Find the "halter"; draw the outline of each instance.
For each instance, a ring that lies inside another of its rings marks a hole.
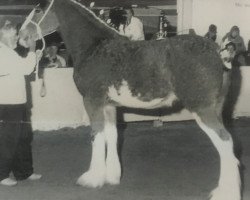
[[[54,2],[54,0],[52,0],[49,5],[48,7],[41,18],[37,23],[32,20],[35,14],[36,10],[36,9],[39,5],[40,4],[36,5],[36,6],[30,13],[22,25],[20,29],[21,30],[25,29],[29,23],[35,25],[39,38],[37,38],[42,40],[42,49],[40,51],[40,55],[36,57],[38,57],[39,58],[42,54],[43,50],[44,51],[46,44],[45,45],[45,40],[43,36],[41,27],[40,26],[41,23],[44,19],[50,10]],[[36,76],[35,80],[37,81],[39,77],[38,78],[39,65],[39,61],[37,58],[36,63],[36,68],[35,72]]]

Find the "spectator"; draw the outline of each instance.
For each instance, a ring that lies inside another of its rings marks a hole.
[[[229,42],[228,45],[227,43],[225,49],[222,50],[221,53],[220,53],[225,66],[227,69],[231,69],[232,68],[232,64],[234,63],[232,63],[236,55],[236,47],[234,43],[233,42]]]
[[[215,42],[217,38],[217,29],[216,25],[212,24],[209,26],[209,29],[207,33],[206,33],[204,37],[210,39]]]
[[[123,35],[127,36],[130,40],[144,40],[145,38],[143,29],[143,25],[140,19],[136,17],[134,17],[134,12],[132,8],[130,7],[125,7],[124,9],[126,13],[126,20],[125,24],[121,24],[119,28],[119,32]]]
[[[221,51],[221,56],[224,62],[224,66],[225,64],[226,68],[231,69],[233,67],[239,67],[245,65],[245,59],[243,54],[236,54],[236,46],[233,42],[229,42],[226,46],[224,50]]]
[[[32,132],[25,132],[23,126],[22,122],[26,120],[24,118],[26,115],[26,107],[25,105],[27,101],[25,83],[25,76],[33,72],[36,64],[35,41],[28,37],[25,38],[25,42],[29,50],[28,55],[24,58],[19,56],[14,50],[16,48],[18,39],[17,30],[15,26],[9,21],[4,19],[0,21],[0,94],[1,92],[0,101],[0,118],[1,122],[0,131],[0,185],[13,186],[17,184],[17,180],[22,180],[26,179],[35,180],[40,179],[42,175],[35,174],[33,173],[32,160],[32,151],[31,146],[32,136]],[[11,171],[16,179],[16,180],[9,177]]]
[[[245,51],[245,55],[246,65],[249,66],[250,66],[250,39],[248,42],[248,48],[246,52]]]
[[[239,27],[235,26],[233,26],[230,31],[230,32],[225,35],[222,39],[222,49],[224,49],[227,43],[228,44],[229,42],[233,42],[235,44],[236,48],[236,53],[237,55],[245,52],[246,50],[246,49],[243,38],[240,36],[240,32]]]
[[[45,67],[50,68],[55,68],[66,67],[66,62],[64,58],[59,55],[58,54],[58,46],[54,43],[52,44],[48,47],[45,50],[45,54],[44,56],[46,60],[47,60],[46,65]]]

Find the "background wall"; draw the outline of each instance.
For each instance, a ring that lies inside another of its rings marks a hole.
[[[61,68],[55,69],[49,68],[45,70],[45,78],[46,96],[42,98],[40,94],[42,82],[39,80],[31,83],[31,87],[32,101],[33,107],[31,111],[31,117],[32,125],[33,129],[37,130],[54,130],[59,129],[65,127],[77,127],[81,125],[88,125],[88,117],[84,107],[82,98],[77,89],[73,80],[73,68]]]
[[[203,36],[207,32],[209,24],[213,24],[217,25],[218,31],[218,38],[217,42],[220,42],[222,37],[230,30],[233,25],[236,25],[240,27],[241,34],[244,38],[246,45],[250,37],[250,28],[249,24],[250,18],[250,0],[208,0],[210,1],[204,0],[177,0],[178,23],[178,31],[184,30],[188,28],[192,28],[195,29],[196,33]]]
[[[177,28],[178,34],[187,34],[189,29],[192,28],[192,12],[193,0],[178,0],[177,3]]]

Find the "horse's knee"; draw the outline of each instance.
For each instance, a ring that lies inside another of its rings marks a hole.
[[[222,141],[229,141],[231,138],[231,136],[229,132],[224,128],[217,130],[215,130],[218,135]]]
[[[98,133],[103,131],[104,129],[104,120],[105,120],[103,111],[103,107],[99,105],[92,104],[91,100],[87,99],[84,99],[85,108],[89,117],[90,123],[90,124],[92,131],[91,135],[94,136]]]
[[[104,128],[104,122],[98,121],[100,122],[96,121],[92,121],[94,122],[91,122],[91,136],[94,136],[92,137],[96,136],[97,133],[103,132]]]
[[[105,106],[104,109],[104,113],[105,121],[108,123],[112,123],[112,124],[116,123],[116,108],[115,106],[107,105],[109,106]]]

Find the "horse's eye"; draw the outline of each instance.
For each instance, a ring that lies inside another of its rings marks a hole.
[[[27,36],[23,38],[24,41],[28,41],[29,37],[30,36]]]
[[[37,13],[41,13],[43,11],[40,9],[36,9],[35,12]]]

